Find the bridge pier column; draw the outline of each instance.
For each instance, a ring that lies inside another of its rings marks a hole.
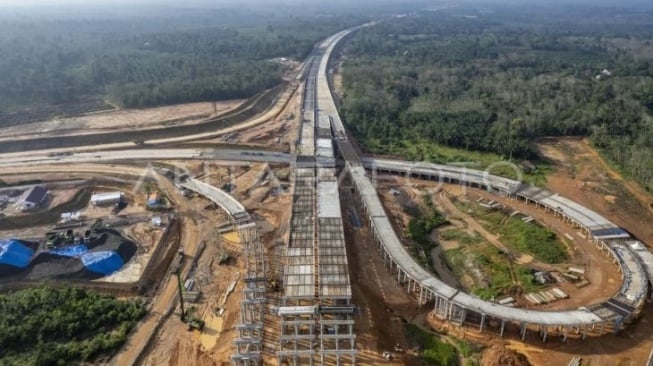
[[[479,330],[480,333],[484,332],[483,331],[485,320],[485,316],[486,318],[485,314],[482,314],[481,316],[481,320]]]
[[[543,343],[545,343],[547,338],[547,328],[545,325],[543,332]]]
[[[524,341],[526,336],[527,330],[527,323],[523,322],[521,324],[521,340]]]
[[[466,320],[467,310],[466,308],[462,308],[460,315],[460,325],[462,326]]]
[[[505,320],[502,320],[501,323],[500,337],[503,337],[505,328]]]

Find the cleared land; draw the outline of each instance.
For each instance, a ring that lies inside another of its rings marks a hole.
[[[653,206],[653,196],[632,180],[622,177],[620,173],[611,168],[589,144],[586,140],[570,138],[542,140],[538,145],[540,152],[554,163],[556,168],[555,172],[548,177],[546,187],[587,207],[607,217],[618,225],[626,229],[639,239],[649,245],[653,245]]]
[[[65,118],[59,118],[4,128],[1,128],[2,138],[7,139],[14,137],[21,137],[28,134],[32,137],[66,134],[86,134],[104,131],[116,131],[137,128],[147,128],[198,123],[207,118],[232,110],[244,102],[243,100],[233,100],[213,103],[193,103],[154,108],[117,110],[87,114],[80,116]]]
[[[220,234],[214,228],[229,221],[226,215],[202,196],[185,199],[190,205],[184,215],[193,221],[199,231],[194,240],[205,243],[205,249],[195,257],[197,264],[196,269],[184,275],[183,280],[190,279],[195,281],[194,290],[202,293],[197,303],[189,304],[206,323],[205,331],[187,331],[187,325],[180,321],[176,297],[172,303],[172,315],[164,319],[151,344],[144,353],[140,364],[149,365],[231,365],[229,358],[233,352],[232,340],[237,336],[235,327],[239,321],[240,305],[244,283],[242,279],[245,269],[242,247],[235,232]],[[232,189],[230,193],[247,207],[256,219],[259,234],[269,254],[268,263],[273,263],[276,243],[284,236],[289,213],[285,209],[289,204],[290,195],[284,194],[283,183],[274,177],[284,176],[284,172],[263,164],[208,164],[189,162],[174,162],[179,166],[186,168],[194,175],[201,175],[203,180],[217,187],[229,184]],[[278,324],[266,324],[267,335],[278,331]],[[228,263],[220,265],[218,260],[225,252],[229,257]],[[225,309],[219,316],[218,308]]]
[[[514,296],[519,305],[526,308],[555,309],[570,309],[595,303],[608,298],[619,290],[621,283],[618,268],[605,254],[600,252],[592,243],[580,236],[569,226],[554,216],[532,206],[528,206],[520,202],[496,196],[481,190],[464,189],[455,185],[442,185],[432,182],[417,182],[413,179],[409,182],[400,177],[380,176],[378,189],[384,205],[393,219],[395,228],[400,235],[406,231],[410,218],[409,214],[422,200],[424,193],[431,194],[435,204],[451,224],[434,230],[433,238],[438,244],[434,250],[438,254],[431,257],[435,270],[440,277],[452,285],[488,298],[501,296]],[[563,247],[567,251],[568,259],[558,264],[542,263],[533,255],[515,250],[503,240],[510,236],[502,236],[484,226],[480,217],[475,217],[467,211],[463,212],[452,201],[463,201],[470,206],[482,198],[487,202],[493,200],[521,213],[519,217],[530,216],[561,238],[568,234],[573,235],[573,243],[569,244],[567,238]],[[578,289],[571,282],[557,283],[553,287],[558,287],[570,295],[569,299],[560,300],[544,305],[533,305],[521,298],[525,293],[545,288],[532,282],[534,270],[563,272],[570,266],[585,268],[589,286]],[[403,240],[409,248],[414,245],[408,237],[403,236]],[[399,195],[390,194],[391,189],[402,191]]]
[[[547,187],[596,211],[622,226],[650,245],[653,235],[650,223],[653,219],[648,208],[653,199],[641,187],[612,170],[586,142],[579,139],[566,138],[542,140],[537,147],[552,161],[555,170],[547,179]],[[500,353],[495,353],[497,349],[524,354],[525,358],[517,356],[513,364],[524,365],[528,362],[533,365],[567,365],[575,356],[581,356],[583,365],[638,365],[646,362],[653,347],[653,338],[650,332],[653,309],[645,307],[640,321],[632,325],[618,335],[606,335],[602,337],[564,343],[557,339],[548,339],[544,345],[537,335],[529,333],[524,343],[514,340],[502,339],[486,334],[479,334],[477,329],[461,328],[449,323],[445,324],[434,318],[429,317],[429,323],[438,330],[465,339],[472,339],[491,348],[486,352],[494,362],[483,360],[484,365],[504,364],[498,363]],[[594,289],[585,295],[581,292],[574,293],[567,306],[579,306],[608,297],[613,291],[605,291],[606,287],[617,288],[620,281],[613,264],[603,255],[590,246],[585,246],[585,240],[567,225],[559,222],[543,220],[544,211],[533,211],[528,213],[541,222],[546,222],[553,230],[570,234],[574,239],[572,258],[586,259],[586,269]],[[518,202],[511,201],[516,209],[525,212],[530,207]],[[563,305],[560,301],[551,305],[550,309],[556,309]],[[487,198],[494,197],[485,192],[477,191]]]

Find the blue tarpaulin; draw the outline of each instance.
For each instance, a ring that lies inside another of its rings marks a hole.
[[[100,251],[83,254],[81,258],[82,262],[87,269],[93,272],[108,275],[120,269],[125,264],[119,253],[112,251]]]
[[[78,257],[84,254],[88,251],[88,247],[84,245],[75,245],[73,246],[68,246],[50,250],[49,253],[56,255],[72,257]]]
[[[13,239],[5,240],[0,240],[0,264],[4,264],[19,268],[23,268],[27,267],[34,252],[32,249]]]

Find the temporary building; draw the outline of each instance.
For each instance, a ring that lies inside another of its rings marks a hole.
[[[17,203],[17,206],[23,211],[31,210],[39,206],[45,202],[47,198],[48,194],[47,188],[40,186],[34,186],[29,189],[25,191]]]
[[[121,202],[124,196],[123,192],[111,192],[95,194],[91,195],[91,203],[96,206],[108,205],[116,203]]]
[[[162,225],[162,218],[158,216],[154,216],[156,217],[152,217],[151,222],[152,226],[157,227],[161,227]]]

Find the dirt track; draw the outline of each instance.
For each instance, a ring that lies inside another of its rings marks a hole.
[[[177,136],[189,136],[210,133],[244,122],[272,108],[277,104],[279,94],[284,90],[285,84],[276,88],[266,91],[250,99],[239,107],[224,115],[210,119],[202,123],[191,125],[186,125],[167,127],[161,127],[150,129],[117,133],[102,133],[85,135],[83,139],[76,136],[63,136],[29,139],[4,141],[0,146],[0,152],[7,153],[12,152],[58,148],[68,148],[78,146],[88,146],[132,142],[136,142],[159,139],[167,139]]]
[[[653,243],[653,214],[650,206],[653,201],[653,197],[637,184],[631,180],[626,179],[609,167],[589,145],[585,140],[572,138],[542,140],[537,146],[544,156],[553,161],[556,167],[555,172],[548,177],[546,186],[553,191],[571,199],[605,216],[618,225],[624,228],[651,247]]]
[[[235,108],[244,102],[243,100],[234,100],[214,103],[194,103],[142,109],[132,109],[114,110],[88,114],[80,116],[37,122],[4,128],[0,128],[2,135],[1,140],[8,140],[12,138],[22,138],[27,134],[32,138],[56,135],[72,134],[76,135],[98,133],[104,131],[118,131],[137,128],[150,128],[158,126],[167,126],[198,123],[210,117],[225,113]]]

